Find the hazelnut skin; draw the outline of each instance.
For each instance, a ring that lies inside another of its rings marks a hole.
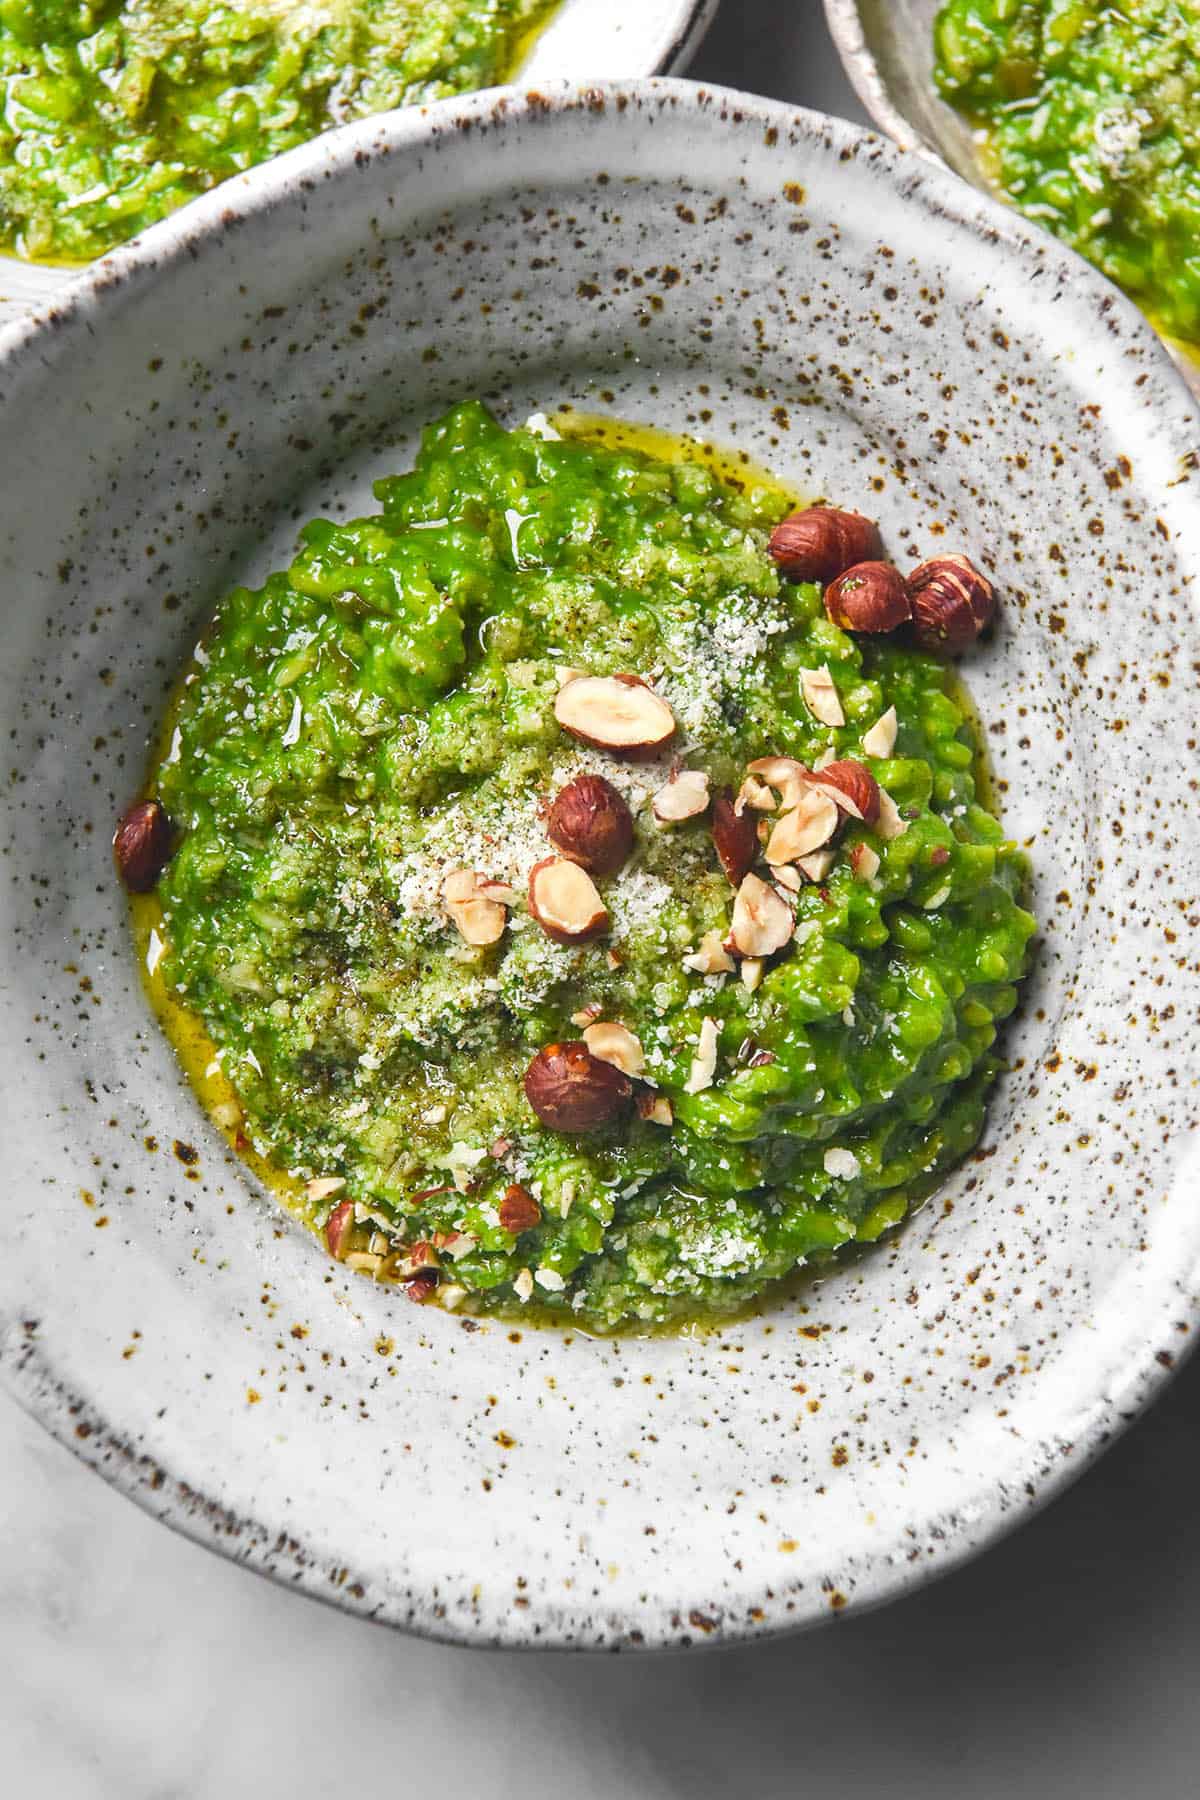
[[[341,1201],[331,1212],[325,1226],[326,1242],[331,1255],[341,1261],[349,1247],[350,1236],[354,1225],[354,1202],[348,1198]]]
[[[911,572],[906,585],[911,606],[914,642],[922,649],[954,655],[968,648],[993,617],[996,604],[993,584],[963,555],[954,554],[924,562]]]
[[[731,790],[727,787],[715,796],[712,807],[711,832],[717,854],[730,885],[736,889],[740,887],[754,860],[758,847],[757,818],[747,809],[738,815]]]
[[[814,506],[794,513],[775,526],[768,543],[768,551],[785,577],[795,581],[829,582],[855,564],[880,556],[882,547],[877,526],[863,515],[830,507]]]
[[[549,1044],[537,1052],[524,1075],[524,1090],[530,1105],[542,1123],[555,1130],[573,1135],[614,1122],[628,1109],[633,1096],[633,1081],[614,1065],[595,1057],[582,1041]]]
[[[842,630],[860,633],[885,633],[893,630],[911,618],[911,604],[904,580],[893,565],[879,561],[864,561],[848,569],[826,588],[824,596],[825,609],[830,620]]]
[[[582,774],[561,789],[551,807],[547,820],[547,835],[561,854],[593,874],[605,876],[615,873],[627,860],[633,845],[634,829],[632,816],[624,799],[614,786],[601,776]]]
[[[873,824],[878,820],[880,811],[880,789],[875,777],[864,764],[854,759],[845,759],[828,764],[812,775],[813,784],[828,792],[841,809],[869,824]]]
[[[152,891],[172,852],[172,830],[165,810],[159,800],[147,800],[131,806],[120,819],[113,837],[113,852],[117,871],[126,888],[134,894]]]
[[[499,1204],[498,1211],[499,1222],[502,1229],[514,1235],[518,1235],[537,1226],[541,1220],[541,1208],[533,1194],[521,1184],[512,1184],[507,1189]]]

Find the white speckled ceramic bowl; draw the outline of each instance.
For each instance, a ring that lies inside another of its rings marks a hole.
[[[559,10],[535,40],[516,78],[525,86],[571,80],[628,79],[683,70],[698,47],[716,11],[718,0],[560,0]],[[57,300],[75,276],[71,269],[0,256],[0,326]]]
[[[8,1389],[107,1478],[169,1523],[252,1567],[372,1618],[478,1644],[667,1645],[758,1636],[892,1596],[975,1551],[1059,1488],[1141,1407],[1189,1345],[1198,1303],[1197,1017],[1200,1012],[1200,827],[1195,806],[1199,423],[1167,358],[1136,313],[1079,262],[964,186],[844,124],[728,93],[654,81],[621,88],[495,95],[373,122],[305,148],[188,209],[75,289],[69,304],[0,343],[0,553],[5,599],[0,708],[5,742],[1,1026],[8,1090],[0,1143],[7,1180],[0,1342]],[[115,812],[133,794],[168,686],[222,586],[272,565],[314,510],[364,504],[371,475],[402,464],[423,421],[471,393],[514,418],[567,401],[740,445],[806,490],[875,512],[898,559],[961,546],[993,569],[1004,593],[1001,630],[966,670],[989,732],[1002,810],[1032,853],[1044,945],[981,1150],[905,1230],[771,1313],[707,1339],[598,1342],[446,1316],[346,1274],[255,1192],[185,1088],[143,1000],[107,846]]]

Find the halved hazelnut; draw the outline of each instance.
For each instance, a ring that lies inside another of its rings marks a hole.
[[[555,716],[562,728],[580,741],[622,757],[633,759],[658,755],[670,742],[676,733],[676,722],[670,707],[638,677],[624,674],[604,677],[580,676],[560,687],[554,702]]]
[[[585,1043],[577,1041],[547,1045],[534,1056],[524,1076],[524,1092],[533,1111],[544,1124],[563,1133],[581,1133],[618,1120],[632,1099],[633,1083],[623,1071],[593,1055]]]
[[[902,818],[894,801],[887,791],[881,788],[879,792],[879,815],[873,829],[884,842],[890,841],[904,833],[908,827],[908,822]]]
[[[554,942],[564,945],[583,943],[602,933],[608,927],[609,915],[589,874],[577,864],[563,857],[549,857],[535,864],[529,875],[528,901],[531,914]]]
[[[582,1029],[598,1020],[602,1008],[599,1002],[591,1002],[571,1015],[571,1021],[577,1028]]]
[[[503,933],[507,918],[506,906],[497,899],[488,897],[481,890],[481,879],[475,871],[460,868],[450,870],[443,879],[442,894],[446,912],[465,941],[477,948],[497,942]]]
[[[615,873],[627,859],[633,846],[634,830],[632,815],[622,795],[604,777],[583,773],[562,788],[552,805],[547,820],[547,835],[561,854],[596,875],[606,876]]]
[[[637,1093],[636,1104],[638,1115],[644,1120],[666,1127],[673,1125],[673,1110],[670,1100],[664,1095],[643,1088]]]
[[[172,829],[165,810],[159,800],[142,801],[128,808],[119,821],[113,837],[113,853],[118,875],[129,892],[146,893],[152,890],[171,855]]]
[[[534,1228],[541,1222],[541,1208],[533,1194],[521,1184],[511,1184],[498,1205],[498,1216],[501,1229],[515,1236]]]
[[[833,799],[811,784],[805,789],[798,804],[781,817],[772,832],[765,851],[767,862],[774,864],[793,862],[826,844],[836,831],[839,820],[838,808]]]
[[[837,689],[827,665],[823,665],[820,669],[804,669],[800,671],[802,696],[809,709],[820,722],[834,728],[844,726],[845,720]]]
[[[773,865],[772,872],[773,880],[777,886],[792,893],[798,892],[803,884],[802,877],[797,868],[790,864]]]
[[[862,737],[862,748],[868,756],[879,759],[890,758],[896,743],[898,723],[896,710],[893,705],[876,721]]]
[[[354,1221],[354,1202],[347,1198],[339,1203],[331,1212],[325,1226],[325,1237],[330,1254],[340,1261],[346,1253]]]
[[[703,772],[684,770],[673,774],[667,784],[658,791],[653,800],[653,814],[661,824],[677,823],[701,815],[709,806],[709,777]]]
[[[753,818],[736,812],[731,790],[725,789],[714,798],[712,813],[711,830],[715,849],[730,885],[738,888],[753,863],[758,847],[756,823]]]
[[[790,939],[794,923],[793,911],[775,888],[751,873],[747,875],[740,886],[734,902],[729,940],[740,955],[755,958],[767,957],[783,947]]]
[[[882,546],[877,527],[873,521],[859,514],[832,507],[813,506],[794,513],[779,523],[771,533],[767,549],[783,575],[794,581],[829,582],[855,563],[879,554]]]
[[[718,1023],[707,1015],[702,1022],[696,1051],[685,1087],[686,1092],[692,1094],[700,1092],[711,1086],[715,1072],[719,1035]]]
[[[828,763],[821,771],[814,771],[813,787],[833,800],[839,810],[858,820],[873,823],[878,816],[879,806],[879,788],[875,778],[864,764],[851,758]]]
[[[892,631],[910,618],[911,606],[904,580],[893,565],[880,561],[864,561],[848,569],[826,588],[824,596],[825,609],[830,620],[842,630],[859,633],[884,633]]]
[[[641,1076],[645,1067],[645,1057],[640,1039],[619,1022],[600,1021],[589,1025],[583,1032],[583,1039],[592,1055],[634,1077]]]
[[[684,956],[683,961],[684,967],[703,974],[729,973],[734,970],[735,964],[724,948],[720,933],[716,930],[709,930],[702,938],[697,950]]]

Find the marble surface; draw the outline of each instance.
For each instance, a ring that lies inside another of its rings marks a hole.
[[[273,1587],[171,1535],[107,1489],[6,1401],[0,1401],[0,1756],[4,1792],[42,1800],[233,1800],[249,1794],[312,1796],[433,1782],[448,1799],[559,1794],[580,1800],[626,1792],[638,1800],[812,1791],[974,1800],[1187,1796],[1195,1793],[1200,1736],[1193,1696],[1200,1674],[1200,1540],[1193,1528],[1200,1365],[1185,1369],[1156,1409],[1063,1499],[975,1564],[902,1604],[804,1637],[750,1650],[651,1659],[482,1654],[417,1643],[360,1624]],[[823,37],[818,0],[728,0],[692,74],[860,116]]]

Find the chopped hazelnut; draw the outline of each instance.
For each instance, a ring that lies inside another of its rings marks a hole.
[[[892,706],[876,721],[862,737],[862,748],[868,756],[879,759],[888,758],[892,755],[896,742],[898,722],[895,707]]]
[[[882,787],[879,791],[879,815],[874,827],[878,836],[885,842],[893,840],[904,833],[908,827],[908,822],[902,818],[893,799]]]
[[[320,1201],[342,1191],[346,1185],[345,1179],[341,1177],[322,1177],[309,1180],[306,1184],[306,1194],[311,1201]]]
[[[809,882],[818,883],[824,880],[833,866],[837,853],[832,849],[824,848],[797,859],[797,865]]]
[[[653,801],[653,813],[659,824],[672,824],[698,816],[706,810],[709,804],[709,778],[702,772],[683,770],[673,775],[664,787],[659,790]]]
[[[780,794],[780,805],[785,810],[797,804],[810,773],[803,764],[793,758],[782,756],[767,756],[756,760],[748,765],[749,774],[759,776]]]
[[[774,864],[793,862],[826,844],[836,831],[839,821],[838,807],[832,799],[811,784],[803,792],[797,805],[783,815],[775,826],[768,841],[765,854],[768,862]]]
[[[496,943],[504,932],[508,914],[503,902],[481,891],[481,877],[474,871],[460,868],[448,871],[443,881],[442,894],[446,912],[465,941],[473,946],[481,947]]]
[[[854,845],[850,852],[850,865],[855,876],[863,880],[870,881],[875,877],[880,867],[880,859],[876,851],[868,844],[861,842]]]
[[[723,947],[721,935],[717,930],[709,930],[702,938],[698,949],[684,956],[683,962],[684,968],[707,975],[732,972],[736,965]]]
[[[646,1121],[665,1127],[670,1127],[673,1123],[673,1110],[670,1100],[665,1096],[644,1088],[636,1095],[636,1105],[639,1116]]]
[[[747,775],[740,788],[734,804],[735,815],[740,816],[747,807],[760,811],[770,811],[775,810],[777,802],[769,786],[759,781],[752,775]]]
[[[853,759],[829,761],[820,771],[814,771],[813,785],[831,798],[839,809],[855,819],[872,823],[878,815],[879,789],[875,778],[863,763]]]
[[[827,665],[823,665],[820,669],[801,669],[801,689],[803,698],[810,711],[820,722],[832,728],[844,726],[845,719],[835,683]]]
[[[731,924],[730,941],[741,956],[764,957],[783,947],[790,939],[794,923],[793,911],[775,889],[753,874],[747,874],[735,899]]]
[[[640,1039],[624,1025],[614,1022],[603,1021],[590,1024],[583,1030],[583,1039],[592,1055],[634,1077],[641,1076],[645,1067],[645,1057]]]
[[[711,1086],[715,1072],[718,1043],[719,1029],[716,1021],[707,1015],[702,1022],[696,1051],[685,1087],[686,1092],[692,1094],[700,1092]]]
[[[743,988],[750,993],[755,992],[761,984],[763,978],[765,965],[762,958],[746,957],[742,962],[740,972],[740,978]]]
[[[730,885],[736,888],[753,863],[757,846],[756,822],[742,814],[738,814],[729,789],[724,789],[714,798],[711,822],[711,830],[714,846],[723,870]]]

